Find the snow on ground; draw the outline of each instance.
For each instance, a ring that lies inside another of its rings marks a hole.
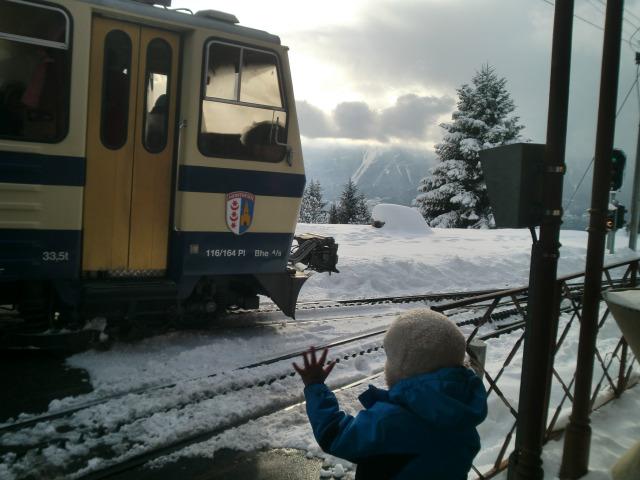
[[[418,234],[413,224],[404,228],[394,225],[391,229],[357,225],[314,225],[298,224],[297,233],[312,232],[335,237],[338,244],[340,274],[316,274],[307,281],[300,294],[300,300],[367,298],[377,296],[417,294],[432,292],[466,291],[524,286],[528,283],[531,245],[531,235],[527,229],[473,230],[449,229],[430,229]],[[559,276],[584,271],[587,242],[587,232],[561,231],[561,255],[558,268]],[[619,231],[616,255],[606,255],[605,262],[609,263],[635,257],[635,253],[627,248],[628,242],[625,232]]]
[[[0,445],[37,445],[58,430],[66,436],[63,445],[19,458],[7,456],[0,458],[0,478],[18,478],[37,467],[68,464],[94,447],[105,444],[116,450],[121,459],[180,435],[236,424],[240,424],[207,442],[190,447],[158,462],[163,463],[182,456],[211,456],[222,447],[249,450],[264,448],[298,448],[325,459],[324,476],[353,476],[352,464],[324,455],[315,442],[301,405],[242,424],[242,420],[260,411],[267,404],[281,406],[302,401],[302,384],[298,378],[289,376],[269,386],[241,389],[262,380],[291,373],[291,360],[249,370],[238,370],[241,366],[314,345],[321,345],[359,333],[385,328],[398,313],[411,307],[393,305],[366,307],[355,307],[327,319],[327,312],[298,311],[298,324],[285,324],[282,314],[256,314],[256,321],[266,318],[282,322],[252,328],[171,333],[132,344],[117,344],[107,352],[87,352],[68,358],[68,365],[88,370],[95,391],[82,397],[57,400],[49,408],[55,410],[107,394],[130,391],[144,386],[177,383],[148,393],[127,395],[79,413],[66,421],[73,429],[61,428],[61,420],[42,423],[22,432],[0,436]],[[528,280],[531,240],[528,230],[455,230],[431,229],[420,223],[412,213],[392,206],[381,206],[375,215],[386,224],[381,228],[358,225],[298,225],[298,233],[311,232],[334,236],[339,244],[339,275],[315,274],[302,289],[300,300],[342,299],[524,286]],[[594,448],[605,453],[592,453],[592,463],[597,470],[591,480],[604,478],[613,459],[640,437],[640,422],[634,421],[640,402],[640,387],[636,387],[594,416]],[[479,429],[484,447],[475,462],[482,472],[490,467],[514,418],[495,394],[489,398],[489,416]],[[380,376],[385,360],[383,351],[342,361],[330,376],[329,385],[339,387],[371,375],[371,383],[384,388],[384,378]],[[585,232],[563,231],[559,275],[583,271],[587,237]],[[495,377],[523,333],[517,331],[488,341],[487,371]],[[578,339],[578,328],[575,321],[556,359],[557,370],[567,384],[573,371]],[[516,407],[519,390],[521,353],[515,356],[500,378],[499,385],[508,401]],[[614,349],[620,334],[613,320],[607,322],[597,343],[604,355]],[[359,409],[356,398],[367,383],[337,392],[342,406],[352,414]],[[638,257],[626,247],[626,235],[618,233],[618,254],[606,256],[605,264]],[[359,344],[335,349],[329,357],[345,356],[364,347],[381,346],[381,335]],[[545,466],[552,478],[558,464],[553,442],[545,452]],[[552,405],[558,404],[563,392],[556,380],[552,392]],[[83,472],[102,466],[104,459],[94,458]],[[565,422],[569,412],[566,408],[559,414],[559,425]],[[567,325],[571,317],[564,313],[559,327]],[[602,370],[596,366],[596,381]],[[465,320],[464,314],[452,319]]]
[[[293,448],[307,451],[309,456],[316,456],[324,459],[324,474],[329,477],[336,469],[347,472],[347,478],[353,478],[354,466],[348,462],[323,453],[316,444],[302,404],[287,411],[272,414],[229,430],[209,441],[192,446],[155,462],[154,467],[185,457],[202,457],[213,458],[218,450],[225,448],[250,451],[259,448]],[[637,408],[640,404],[640,386],[636,386],[617,400],[605,406],[596,416],[594,422],[594,442],[591,466],[596,471],[585,478],[592,480],[610,478],[606,473],[615,460],[640,437],[640,423],[636,419]],[[504,402],[495,395],[489,397],[489,415],[479,429],[483,447],[473,463],[482,473],[490,470],[508,432],[515,422]],[[494,379],[514,345],[522,335],[521,331],[486,341],[488,345],[487,370]],[[508,401],[517,409],[522,356],[520,350],[502,376],[498,385]],[[569,382],[574,369],[579,330],[575,324],[569,331],[566,341],[558,354],[559,364],[558,372],[565,382]],[[356,364],[338,364],[327,383],[333,387],[344,384],[344,375],[349,374],[356,377],[354,370],[364,373],[380,372],[384,365],[384,355],[380,355],[366,361],[366,368]],[[356,397],[366,389],[366,382],[361,385],[337,392],[341,408],[354,416],[361,407]],[[547,478],[555,478],[558,463],[556,449],[561,448],[562,442],[551,442],[544,457]],[[598,347],[605,353],[611,338],[619,337],[619,331],[614,321],[606,322]],[[561,400],[563,392],[559,383],[555,380],[552,387],[551,404],[554,408]],[[565,426],[571,407],[562,409],[558,426]],[[369,382],[381,388],[387,388],[381,374]],[[594,378],[596,382],[602,377],[602,369],[596,364]],[[560,329],[568,323],[570,316],[566,314],[561,316]],[[605,388],[599,397],[601,401],[610,397],[610,391]],[[472,472],[468,478],[476,478]],[[597,423],[599,418],[606,419]]]
[[[591,424],[592,432],[589,471],[581,480],[606,480],[611,478],[610,469],[618,459],[623,454],[640,440],[640,423],[637,419],[637,413],[640,409],[640,385],[637,385],[625,393],[622,397],[608,404],[591,415]],[[559,440],[551,441],[545,446],[542,459],[546,479],[558,478],[561,463],[564,442],[563,437]],[[507,473],[503,472],[495,479],[500,480],[507,480]]]

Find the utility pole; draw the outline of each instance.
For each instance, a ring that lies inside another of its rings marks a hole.
[[[540,230],[540,240],[533,243],[530,272],[530,309],[527,316],[525,335],[521,386],[520,390],[515,450],[509,460],[509,479],[526,480],[542,480],[544,476],[541,457],[547,415],[554,347],[557,332],[559,296],[557,273],[560,228],[562,216],[562,194],[564,175],[566,169],[565,158],[569,92],[574,0],[556,0],[555,5],[547,132],[543,173],[543,212]]]
[[[607,250],[608,248],[610,254],[615,254],[615,238],[617,231],[618,226],[614,223],[613,228],[608,232],[606,241],[607,245]],[[610,191],[609,195],[608,212],[611,211],[611,206],[617,206],[616,195],[617,197],[617,191]]]
[[[631,205],[630,208],[629,239],[629,248],[635,251],[637,246],[637,242],[640,213],[640,125],[639,123],[636,153],[636,159],[634,171],[634,176]],[[640,64],[640,54],[636,52],[636,64]]]
[[[618,86],[618,79],[623,11],[623,0],[608,0],[606,6],[606,14],[598,114],[594,169],[587,251],[582,315],[581,319],[573,405],[569,424],[566,430],[562,462],[559,476],[563,479],[577,479],[588,473],[591,435],[590,419],[592,378],[598,325],[602,272],[604,256],[609,191],[611,186],[613,145],[615,129],[615,115]]]

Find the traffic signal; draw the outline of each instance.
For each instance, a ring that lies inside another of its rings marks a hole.
[[[613,149],[612,154],[612,162],[611,189],[612,191],[616,191],[620,189],[622,185],[624,169],[626,161],[626,155],[622,150],[618,149]]]
[[[615,226],[616,230],[621,228],[626,224],[625,219],[626,207],[622,205],[617,205],[616,216]]]
[[[617,210],[618,209],[614,210],[609,209],[607,213],[606,222],[605,220],[606,231],[609,232],[614,230],[616,225],[616,220]]]

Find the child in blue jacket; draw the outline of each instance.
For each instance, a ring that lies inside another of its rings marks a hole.
[[[313,347],[303,355],[304,366],[293,365],[304,381],[307,412],[315,437],[323,451],[357,464],[356,479],[433,480],[466,480],[473,459],[480,449],[480,439],[475,427],[483,421],[487,414],[486,393],[481,379],[471,370],[463,366],[466,347],[465,338],[454,323],[445,316],[429,309],[419,309],[401,315],[393,321],[384,338],[384,346],[386,353],[385,375],[389,391],[371,386],[359,398],[364,408],[354,417],[341,412],[336,398],[324,382],[336,363],[326,363],[327,349],[317,358]]]

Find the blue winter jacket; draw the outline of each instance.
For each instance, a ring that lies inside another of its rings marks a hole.
[[[354,417],[340,411],[336,397],[325,384],[312,384],[305,388],[307,412],[316,440],[325,452],[358,464],[356,479],[433,480],[466,480],[473,459],[480,449],[480,439],[475,427],[485,419],[487,413],[486,392],[480,378],[471,370],[461,367],[454,367],[412,377],[400,381],[387,391],[372,386],[358,398],[365,408]]]

